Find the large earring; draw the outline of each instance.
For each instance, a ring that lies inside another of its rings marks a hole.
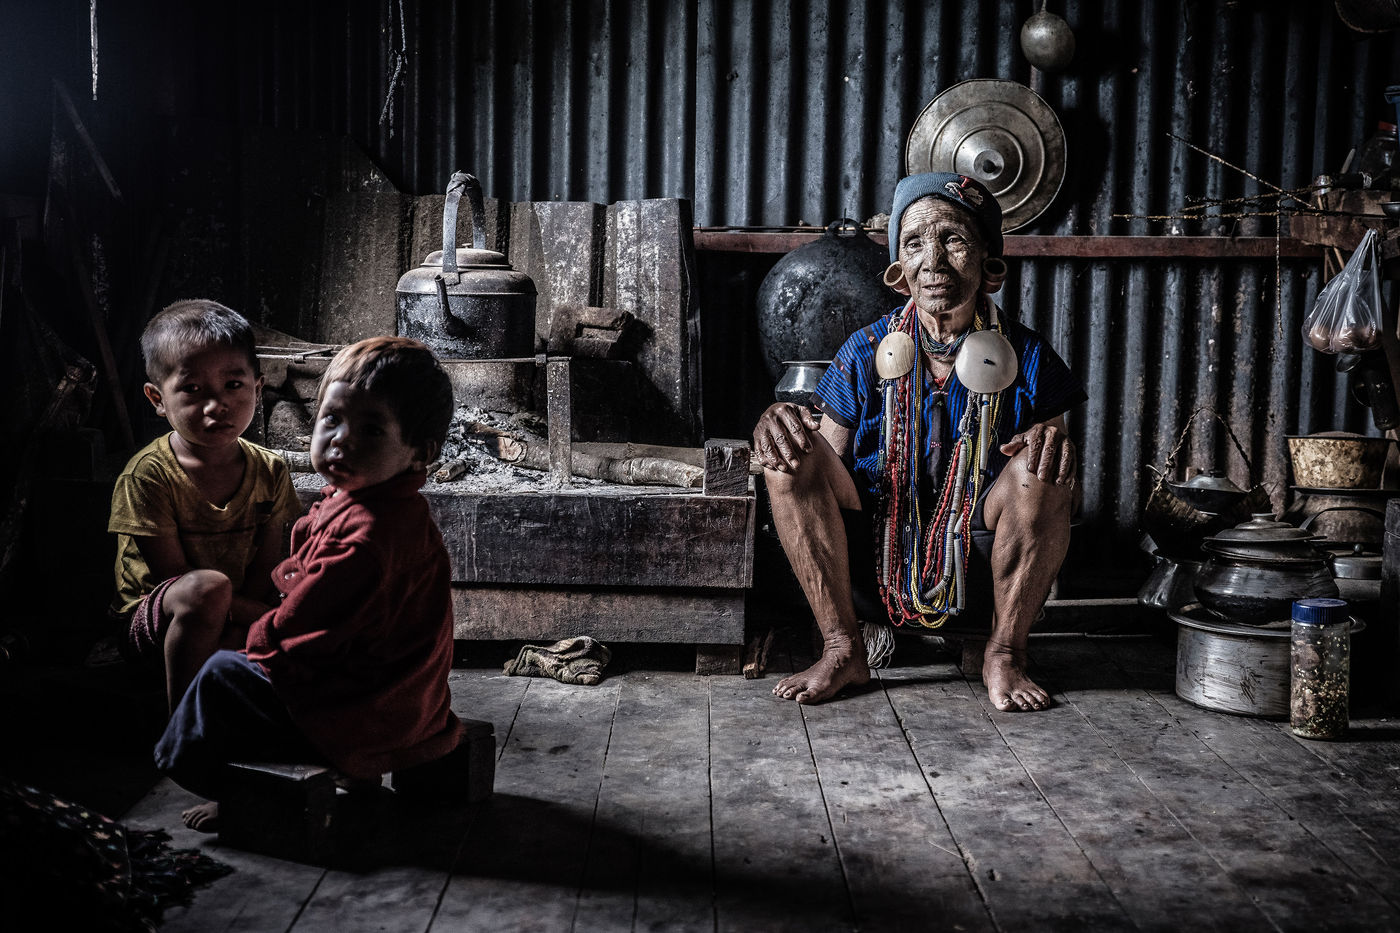
[[[982,267],[983,282],[982,289],[986,294],[993,294],[999,291],[1008,273],[1008,267],[1005,261],[999,257],[988,257],[983,260]]]
[[[899,262],[892,262],[883,273],[882,280],[885,285],[902,295],[909,296],[911,292],[905,278],[902,266]]]

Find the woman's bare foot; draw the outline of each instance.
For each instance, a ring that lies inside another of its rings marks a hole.
[[[984,653],[982,679],[987,688],[990,701],[998,709],[1004,711],[1033,711],[1047,709],[1052,704],[1048,693],[1032,681],[1026,674],[1027,654],[1025,648],[1017,649],[989,640]]]
[[[219,806],[217,802],[210,801],[190,808],[180,814],[181,819],[186,827],[198,832],[213,833],[218,831]]]
[[[848,639],[828,640],[824,647],[821,658],[808,669],[782,679],[773,689],[773,695],[786,699],[793,699],[800,704],[813,704],[827,700],[849,684],[866,684],[870,676],[863,648],[857,652]]]

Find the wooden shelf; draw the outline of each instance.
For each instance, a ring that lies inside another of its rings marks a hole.
[[[1139,236],[1051,236],[1014,234],[1005,236],[1005,255],[1011,258],[1090,259],[1204,259],[1208,260],[1275,259],[1321,261],[1323,249],[1291,237]],[[821,229],[776,231],[759,229],[698,227],[693,231],[696,250],[742,253],[783,254],[813,241],[824,233]],[[871,239],[883,246],[887,243],[884,232],[869,233]]]

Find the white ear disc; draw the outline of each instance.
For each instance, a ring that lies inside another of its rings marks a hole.
[[[900,378],[913,368],[916,350],[914,340],[907,334],[901,331],[893,331],[886,335],[877,347],[875,363],[877,374],[884,380]]]
[[[1010,341],[995,331],[984,330],[971,333],[965,339],[957,355],[955,370],[959,381],[972,392],[980,394],[991,394],[1001,391],[1015,382],[1018,374],[1018,362],[1015,351]]]

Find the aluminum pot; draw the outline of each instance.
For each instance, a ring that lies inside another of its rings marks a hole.
[[[1175,691],[1180,698],[1204,708],[1231,713],[1283,720],[1289,716],[1291,623],[1282,622],[1266,627],[1245,626],[1217,620],[1199,604],[1191,604],[1169,614],[1178,625]],[[1353,617],[1349,630],[1353,636],[1365,630],[1365,623]]]
[[[810,399],[813,392],[829,365],[829,361],[783,361],[784,371],[774,391],[776,401],[786,401],[806,405]]]
[[[529,276],[512,268],[502,253],[485,248],[484,204],[478,179],[458,171],[451,178],[444,205],[442,250],[430,252],[421,266],[402,275],[397,286],[397,334],[419,340],[444,359],[500,359],[528,357],[534,355],[536,287]],[[468,194],[473,234],[471,248],[456,248],[458,203],[464,190]]]
[[[1197,575],[1194,590],[1201,603],[1218,618],[1242,624],[1261,625],[1289,619],[1293,600],[1320,597],[1335,598],[1339,591],[1327,562],[1327,555],[1314,547],[1315,535],[1287,523],[1274,521],[1270,515],[1260,514],[1243,523],[1204,540],[1202,547],[1211,555]]]
[[[1286,436],[1296,485],[1308,487],[1375,489],[1380,485],[1385,464],[1393,439],[1381,437],[1371,437],[1345,432],[1326,432],[1304,436]]]

